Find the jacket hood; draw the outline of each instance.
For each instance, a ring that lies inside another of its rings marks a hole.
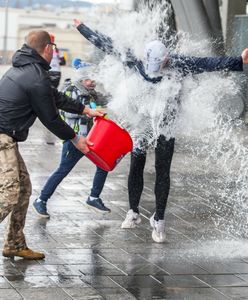
[[[42,65],[42,66],[45,70],[49,70],[50,68],[49,63],[42,57],[37,53],[37,51],[25,44],[24,44],[21,49],[20,49],[14,54],[12,59],[12,63],[14,67],[21,67],[26,65],[38,63],[38,64]]]
[[[91,95],[91,90],[84,87],[80,80],[78,80],[72,83],[76,86],[76,88],[82,93],[80,94],[87,95]]]

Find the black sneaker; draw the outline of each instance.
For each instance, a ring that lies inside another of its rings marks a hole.
[[[99,212],[104,212],[102,213],[109,212],[107,213],[111,212],[111,210],[105,206],[101,198],[96,198],[92,200],[91,201],[89,196],[86,202],[86,204],[90,206],[92,208],[98,211]]]
[[[46,218],[50,218],[50,216],[47,212],[47,206],[46,208],[47,202],[42,200],[38,198],[39,199],[36,199],[33,203],[33,207],[36,213],[41,217]]]

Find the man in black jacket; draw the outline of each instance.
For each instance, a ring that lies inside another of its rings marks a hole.
[[[159,85],[164,79],[170,80],[170,72],[174,72],[174,78],[177,82],[181,82],[182,78],[188,74],[196,74],[204,72],[208,72],[224,70],[235,71],[243,71],[243,64],[248,64],[248,49],[244,49],[241,56],[235,57],[188,57],[169,53],[164,44],[158,40],[152,41],[146,45],[145,53],[146,53],[144,62],[135,57],[131,49],[126,49],[124,56],[114,47],[113,39],[97,31],[92,30],[79,20],[75,19],[74,23],[80,33],[94,45],[108,54],[113,55],[123,62],[125,66],[139,73],[148,84]],[[166,240],[164,216],[170,188],[170,170],[174,149],[175,138],[171,132],[178,109],[179,99],[179,92],[176,97],[172,96],[171,102],[176,103],[166,110],[161,112],[160,122],[157,126],[168,132],[168,136],[162,132],[156,140],[155,155],[155,167],[156,171],[155,190],[155,212],[150,219],[150,223],[153,229],[152,233],[152,237],[155,242],[161,243]],[[130,171],[128,181],[128,190],[130,210],[128,211],[125,219],[122,224],[122,228],[134,228],[142,221],[139,212],[139,205],[144,183],[143,176],[146,159],[146,152],[149,145],[146,138],[142,141],[134,139],[134,143],[138,145],[131,154],[131,158]],[[142,134],[146,137],[146,131]]]
[[[72,128],[63,121],[59,115],[58,108],[68,112],[80,114],[86,114],[91,117],[104,115],[101,111],[92,110],[64,95],[51,87],[48,71],[50,69],[49,65],[53,54],[53,47],[57,46],[51,42],[49,34],[45,31],[33,31],[28,34],[26,41],[22,48],[15,53],[12,60],[14,66],[8,70],[0,81],[0,223],[9,215],[9,220],[7,232],[4,244],[3,255],[6,257],[13,257],[17,256],[29,259],[42,259],[45,257],[43,253],[35,252],[27,247],[23,230],[31,192],[31,184],[28,172],[24,162],[18,150],[17,142],[26,140],[29,129],[33,124],[37,116],[47,129],[63,140],[70,140],[74,143],[75,147],[84,153],[89,151],[87,138],[77,135]]]

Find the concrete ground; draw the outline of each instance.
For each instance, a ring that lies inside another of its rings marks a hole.
[[[186,151],[180,140],[177,144],[172,166],[172,186],[165,218],[166,224],[167,240],[165,244],[157,244],[152,241],[149,219],[154,210],[154,160],[153,153],[149,153],[145,176],[145,185],[141,205],[142,222],[137,229],[123,230],[120,226],[128,209],[127,190],[127,177],[129,165],[129,156],[125,158],[109,176],[102,197],[106,205],[112,209],[111,214],[98,214],[86,207],[85,202],[90,189],[95,167],[87,158],[83,158],[72,172],[61,184],[48,204],[48,209],[51,216],[50,220],[40,219],[32,209],[32,202],[36,197],[48,177],[58,164],[62,144],[56,139],[54,145],[48,145],[45,132],[41,124],[37,123],[31,130],[28,141],[20,144],[20,149],[30,172],[33,185],[33,193],[28,213],[25,231],[29,248],[45,251],[46,257],[45,261],[27,261],[20,259],[13,260],[0,257],[0,299],[8,300],[17,299],[78,299],[123,299],[178,299],[196,300],[203,299],[248,299],[248,249],[246,239],[237,237],[223,226],[218,226],[215,216],[221,215],[216,206],[217,196],[213,192],[221,188],[216,179],[216,185],[210,194],[213,183],[209,187],[208,178],[218,178],[218,171],[210,166],[211,172],[207,173],[195,166],[200,164],[200,160],[193,157],[192,153]],[[0,225],[0,247],[2,247],[5,221]]]

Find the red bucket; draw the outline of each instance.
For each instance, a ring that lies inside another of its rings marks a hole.
[[[126,154],[131,151],[133,147],[133,143],[131,138],[128,132],[124,129],[120,127],[114,122],[108,119],[101,117],[96,117],[93,126],[87,136],[87,139],[95,144],[93,146],[89,146],[90,152],[85,155],[95,164],[102,169],[106,171],[112,171],[115,167],[124,156]]]

